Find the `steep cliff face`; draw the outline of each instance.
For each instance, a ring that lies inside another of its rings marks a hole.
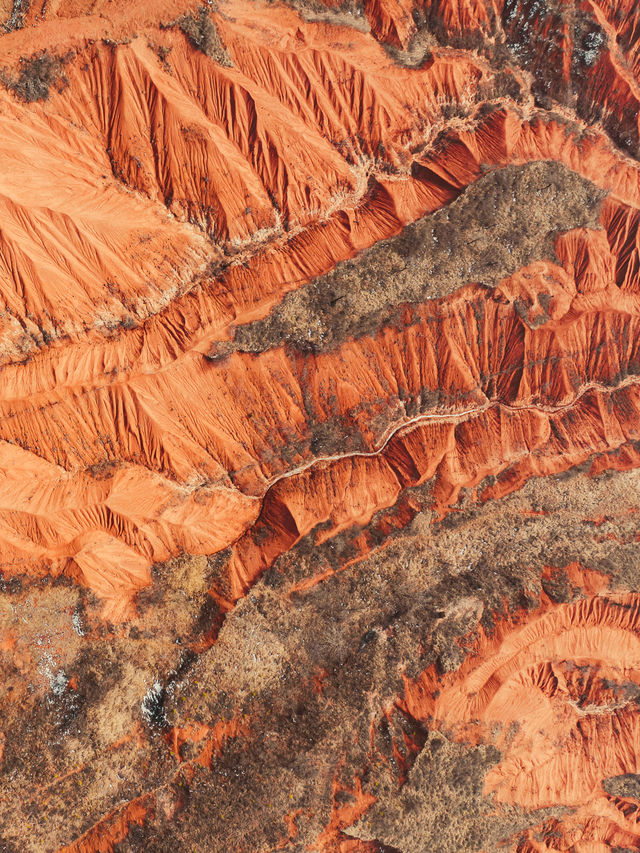
[[[634,850],[640,846],[639,508],[640,420],[640,10],[634,0],[437,0],[368,0],[361,2],[226,0],[195,7],[184,0],[0,2],[0,850],[7,851],[321,851],[327,853]]]

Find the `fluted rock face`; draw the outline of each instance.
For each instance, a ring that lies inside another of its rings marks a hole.
[[[366,0],[362,3],[219,0],[219,4],[0,0],[0,748],[0,851],[144,851],[377,853],[640,850],[640,134],[640,7],[632,0]]]

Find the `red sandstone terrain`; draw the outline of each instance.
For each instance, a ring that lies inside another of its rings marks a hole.
[[[118,0],[0,1],[0,851],[108,851],[423,853],[640,850],[640,6],[631,0],[325,0],[128,3]]]

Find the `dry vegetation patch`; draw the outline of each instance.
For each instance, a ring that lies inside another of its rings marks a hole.
[[[52,85],[59,93],[68,86],[68,81],[64,73],[64,66],[74,55],[57,56],[47,51],[43,51],[30,57],[21,57],[18,74],[6,68],[0,69],[0,82],[19,99],[28,103],[48,100]]]

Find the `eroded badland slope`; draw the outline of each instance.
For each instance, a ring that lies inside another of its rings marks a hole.
[[[226,0],[198,7],[182,0],[0,0],[0,851],[195,851],[209,853],[445,853],[639,850],[640,822],[640,7],[632,0],[292,0],[287,4]]]

